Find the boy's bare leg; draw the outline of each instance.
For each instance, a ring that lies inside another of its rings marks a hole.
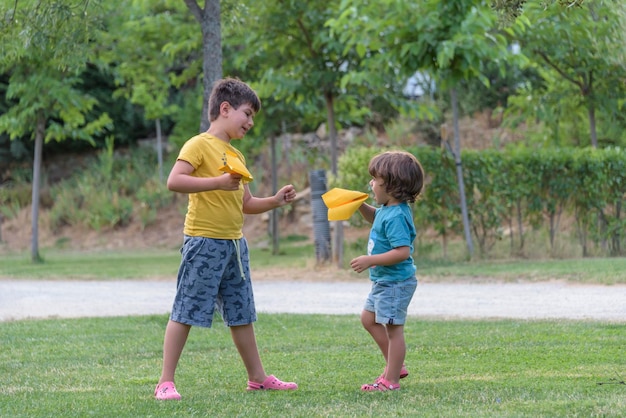
[[[191,326],[170,320],[166,327],[163,350],[163,361],[162,372],[158,384],[165,382],[174,381],[174,377],[177,365],[188,337]]]
[[[384,357],[386,363],[388,362],[389,342],[387,331],[384,325],[375,322],[375,313],[365,310],[363,310],[361,314],[361,322],[364,328],[368,331],[375,341]]]
[[[245,365],[248,375],[248,380],[253,382],[262,383],[266,380],[267,376],[264,370],[258,350],[254,331],[253,324],[246,324],[248,325],[236,326],[231,326],[230,329],[232,338],[237,349]]]
[[[406,347],[403,329],[403,325],[387,325],[386,329],[388,337],[388,349],[387,366],[385,378],[387,380],[391,383],[399,384],[400,377],[402,366],[403,366],[406,354]]]

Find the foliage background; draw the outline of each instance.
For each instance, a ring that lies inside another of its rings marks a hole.
[[[529,240],[534,232],[543,230],[552,256],[559,256],[558,239],[578,242],[577,255],[623,255],[623,185],[621,149],[625,146],[626,55],[624,38],[625,6],[620,2],[604,1],[446,2],[379,2],[365,5],[347,0],[340,2],[220,2],[223,73],[245,79],[260,93],[264,106],[248,139],[239,144],[259,174],[254,192],[268,192],[270,139],[278,139],[279,181],[292,181],[302,190],[308,186],[307,171],[312,168],[333,169],[334,157],[327,141],[333,127],[343,133],[358,128],[358,134],[339,139],[339,152],[362,145],[375,149],[402,147],[421,155],[432,174],[428,197],[416,211],[424,230],[440,238],[444,249],[459,236],[458,196],[449,173],[450,161],[445,152],[452,132],[450,96],[441,88],[451,84],[442,64],[471,58],[471,49],[487,58],[458,65],[454,78],[461,116],[470,121],[486,115],[490,125],[477,142],[463,136],[464,181],[468,183],[472,233],[483,256],[493,253],[504,237],[510,238],[510,256],[532,256]],[[142,229],[156,221],[159,211],[180,203],[163,189],[163,164],[138,150],[161,132],[167,140],[165,168],[170,165],[178,147],[198,130],[202,104],[202,37],[196,21],[183,2],[175,0],[123,0],[116,2],[65,0],[43,3],[32,0],[0,1],[2,53],[0,65],[0,211],[4,220],[21,219],[29,204],[35,119],[25,119],[27,115],[45,115],[44,160],[67,160],[64,170],[49,169],[43,173],[42,204],[51,231],[76,224],[102,232],[139,223]],[[438,28],[437,19],[446,8],[456,8],[466,31],[438,32],[430,50],[427,36],[414,28]],[[402,56],[425,46],[434,66],[423,66],[418,55]],[[350,176],[362,176],[355,166],[353,173],[339,173],[344,185],[362,189],[363,181],[352,183]],[[52,54],[46,64],[36,61],[39,48]],[[408,25],[399,17],[416,8]],[[508,60],[499,55],[503,44],[509,45]]]

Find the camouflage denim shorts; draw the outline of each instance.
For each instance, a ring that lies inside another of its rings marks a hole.
[[[257,319],[250,276],[248,247],[245,238],[233,240],[185,236],[181,251],[182,259],[177,278],[177,290],[170,319],[174,321],[194,326],[211,327],[216,306],[226,326],[236,326],[250,324]]]

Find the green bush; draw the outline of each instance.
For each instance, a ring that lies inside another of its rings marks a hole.
[[[31,186],[32,172],[22,168],[15,168],[11,173],[11,179],[5,182],[0,185],[0,215],[7,219],[11,219],[17,216],[22,208],[30,204],[32,197],[32,188]]]
[[[31,191],[23,187],[14,188],[4,186],[6,187],[0,187],[0,214],[7,219],[11,219],[17,216],[17,215],[23,207],[29,204],[31,199]]]
[[[477,242],[481,255],[486,256],[491,252],[497,242],[509,236],[512,255],[524,255],[527,250],[524,245],[528,230],[544,229],[548,238],[550,255],[558,256],[560,246],[559,239],[568,226],[563,225],[566,218],[574,221],[575,228],[570,234],[577,239],[583,256],[594,253],[617,256],[626,254],[626,218],[624,211],[626,200],[626,151],[619,149],[575,149],[567,148],[531,150],[523,147],[504,151],[488,150],[467,150],[462,152],[462,165],[472,238]],[[444,241],[444,253],[447,240],[461,236],[462,222],[455,161],[449,151],[428,147],[409,147],[405,149],[414,154],[424,166],[427,182],[423,196],[414,206],[416,225],[420,231],[431,230],[436,232]],[[339,160],[339,177],[331,180],[331,186],[365,191],[369,176],[367,169],[369,158],[384,150],[367,147],[355,148],[347,151]],[[357,216],[350,220],[358,225],[362,221]]]
[[[142,149],[134,150],[114,156],[111,148],[99,155],[95,162],[87,169],[78,173],[71,178],[54,186],[51,191],[55,203],[51,209],[50,220],[54,229],[64,225],[81,225],[93,229],[112,228],[129,224],[136,215],[144,227],[156,219],[156,210],[166,205],[171,199],[171,194],[159,180],[156,165],[156,156],[148,150]]]
[[[138,190],[136,197],[138,201],[138,205],[136,205],[134,215],[141,223],[142,229],[149,225],[156,219],[158,210],[159,209],[168,205],[173,199],[172,193],[167,189],[165,185],[161,183],[155,178],[151,178]]]

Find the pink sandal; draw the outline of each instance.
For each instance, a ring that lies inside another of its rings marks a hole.
[[[157,400],[181,400],[181,395],[177,391],[175,386],[173,382],[164,382],[156,386],[154,395]]]
[[[365,384],[361,386],[361,390],[368,392],[383,391],[400,390],[400,385],[391,383],[387,380],[383,378],[379,378],[376,383],[370,384]]]
[[[257,383],[252,381],[248,381],[247,391],[264,390],[294,390],[298,389],[298,385],[293,382],[284,382],[278,379],[274,376],[270,374],[263,383]]]

